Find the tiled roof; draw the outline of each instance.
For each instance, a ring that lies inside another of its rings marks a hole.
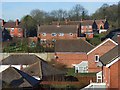
[[[19,54],[21,55],[18,54],[14,54],[16,55],[11,55],[6,58],[5,58],[0,62],[4,65],[21,65],[19,64],[24,65],[29,65],[34,63],[40,60],[39,58],[38,60],[38,57],[34,55],[24,54]]]
[[[44,61],[39,61],[35,63],[24,69],[23,71],[27,73],[32,76],[37,76],[41,77],[44,76],[57,75],[62,74],[62,75],[66,73],[66,72],[60,70],[56,68]]]
[[[118,44],[117,46],[112,49],[108,52],[104,54],[104,55],[100,57],[100,61],[104,64],[102,65],[105,65],[111,62],[116,58],[119,56],[120,56],[119,52],[120,54],[120,48]]]
[[[39,33],[43,32],[41,33],[76,33],[77,31],[77,25],[60,25],[59,27],[56,25],[41,25],[39,30],[38,31]]]
[[[16,22],[5,22],[3,27],[6,28],[21,28],[22,26],[23,25],[19,22],[18,26],[16,26]]]
[[[87,53],[89,51],[94,48],[91,44],[84,40],[80,39],[74,40],[75,39],[71,40],[57,40],[55,43],[55,51],[58,52],[83,52]]]
[[[63,25],[79,25],[81,22],[81,25],[85,26],[88,25],[92,25],[94,21],[95,20],[84,20],[82,21],[68,21],[66,24],[65,21],[61,21],[60,24]],[[99,24],[101,22],[105,22],[104,18],[102,21],[102,19],[100,20],[96,20],[95,19],[96,24]],[[58,22],[54,22],[51,24],[56,25],[57,25]]]
[[[31,76],[13,67],[10,67],[8,68],[4,71],[1,73],[0,74],[1,75],[3,76],[0,78],[1,82],[2,81],[6,83],[12,87],[33,87],[37,85],[39,85],[39,81],[34,78]]]

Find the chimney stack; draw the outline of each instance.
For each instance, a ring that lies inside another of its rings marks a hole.
[[[3,28],[4,24],[4,20],[2,18],[2,25],[1,25]]]
[[[19,22],[18,18],[17,20],[16,18],[16,26],[18,26]]]
[[[57,23],[57,27],[60,27],[60,23],[58,21]]]

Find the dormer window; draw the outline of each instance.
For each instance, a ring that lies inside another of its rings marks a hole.
[[[95,55],[95,62],[99,62],[99,55]]]
[[[54,36],[58,35],[55,33],[50,34],[53,36]]]

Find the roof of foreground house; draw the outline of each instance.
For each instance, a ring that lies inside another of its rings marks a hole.
[[[74,39],[72,40],[57,40],[55,43],[55,52],[85,52],[86,53],[90,51],[90,50],[94,48],[95,47],[86,41],[81,39]]]
[[[24,65],[29,65],[34,63],[40,60],[43,60],[39,58],[35,55],[23,54],[13,54],[15,55],[11,55],[6,58],[5,58],[1,61],[2,65],[21,65],[19,64]]]
[[[58,75],[63,74],[61,75],[66,74],[66,72],[56,68],[50,64],[44,61],[39,61],[35,63],[24,69],[22,70],[32,76],[41,76],[39,77],[46,76],[54,75]]]
[[[31,76],[22,71],[19,70],[13,67],[10,67],[8,68],[2,72],[0,74],[1,75],[3,76],[0,78],[1,81],[6,83],[7,84],[11,87],[33,87],[39,85],[40,81],[39,81]]]
[[[100,60],[104,66],[105,65],[108,64],[113,61],[119,56],[120,56],[120,49],[118,44],[117,46],[112,49],[108,52],[104,54],[104,55],[100,57]]]

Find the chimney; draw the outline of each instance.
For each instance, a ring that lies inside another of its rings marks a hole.
[[[40,24],[38,24],[37,27],[37,37],[39,37],[39,36],[40,32],[39,34],[40,28]]]
[[[60,27],[60,23],[58,21],[57,23],[57,27]]]
[[[65,24],[68,24],[68,20],[66,18],[65,20]]]
[[[18,18],[17,20],[16,18],[16,26],[18,26],[19,22]]]
[[[3,28],[4,24],[4,20],[2,18],[2,25],[1,25]]]

